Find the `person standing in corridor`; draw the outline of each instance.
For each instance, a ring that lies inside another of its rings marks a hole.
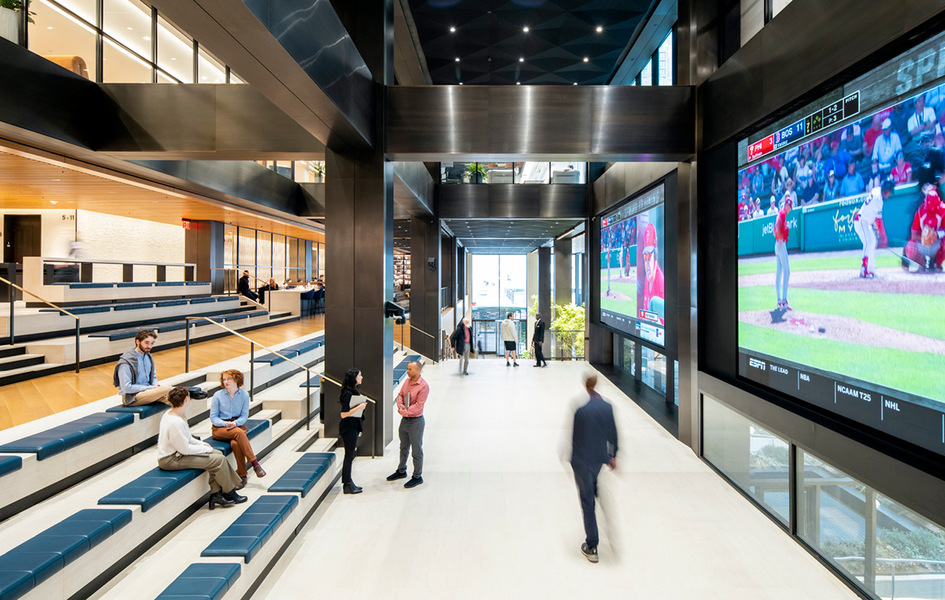
[[[535,367],[547,366],[547,362],[544,357],[542,350],[543,343],[545,335],[545,324],[542,318],[541,314],[536,314],[536,318],[532,343],[535,349],[536,362]]]
[[[465,317],[459,324],[451,337],[451,345],[454,349],[459,360],[459,371],[461,375],[468,375],[468,371],[469,355],[471,347],[471,339],[470,320]]]
[[[428,384],[421,377],[422,364],[417,361],[411,361],[407,368],[408,379],[401,388],[396,400],[397,409],[402,418],[399,429],[400,447],[400,460],[397,470],[386,478],[389,482],[407,477],[407,456],[412,453],[413,463],[413,471],[411,479],[403,485],[406,489],[410,489],[423,483],[422,472],[423,460],[422,439],[425,426],[423,411],[429,392]]]
[[[509,359],[510,354],[515,367],[519,366],[517,362],[517,344],[518,336],[513,318],[513,313],[508,313],[507,318],[502,324],[501,328],[501,332],[505,348],[505,354],[507,366],[510,366]]]

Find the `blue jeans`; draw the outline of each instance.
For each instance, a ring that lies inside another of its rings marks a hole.
[[[602,464],[592,465],[572,460],[571,464],[578,489],[586,537],[586,542],[589,548],[595,549],[599,542],[599,535],[596,517],[595,505],[598,488],[598,478]]]

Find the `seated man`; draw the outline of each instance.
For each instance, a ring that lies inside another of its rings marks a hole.
[[[135,335],[135,347],[123,353],[120,357],[114,371],[113,384],[119,388],[122,402],[125,406],[134,406],[158,402],[169,403],[168,398],[169,388],[157,384],[156,370],[153,358],[150,354],[157,337],[157,332],[149,329],[142,329]]]
[[[237,290],[239,294],[254,301],[258,301],[258,294],[250,289],[249,278],[249,271],[244,269],[242,277],[238,281]]]

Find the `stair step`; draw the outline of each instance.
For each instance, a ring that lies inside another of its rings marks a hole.
[[[0,348],[0,358],[8,357],[13,356],[22,355],[26,353],[26,346],[7,346],[9,347]]]
[[[18,356],[11,356],[0,358],[0,371],[10,371],[15,369],[37,365],[44,363],[45,359],[44,355],[32,354],[27,354],[23,354]]]
[[[51,373],[58,372],[63,370],[64,364],[44,363],[0,372],[0,386],[11,384]]]

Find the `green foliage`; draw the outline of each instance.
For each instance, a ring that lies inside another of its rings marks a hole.
[[[923,528],[910,531],[895,529],[881,529],[878,535],[880,542],[878,553],[881,558],[899,558],[933,560],[941,561],[945,559],[945,540],[941,532],[934,532]]]
[[[0,7],[10,9],[18,12],[23,9],[26,8],[28,12],[28,23],[36,23],[32,17],[37,13],[28,10],[29,0],[0,0]]]
[[[786,444],[769,443],[750,455],[750,466],[753,468],[765,469],[785,467],[789,466],[789,449]]]
[[[578,306],[572,303],[565,305],[556,305],[554,311],[555,317],[551,323],[551,329],[555,338],[557,351],[556,355],[584,357],[585,312],[584,305]]]
[[[466,167],[466,178],[470,181],[477,182],[486,180],[489,174],[484,165],[477,163],[469,163]]]

